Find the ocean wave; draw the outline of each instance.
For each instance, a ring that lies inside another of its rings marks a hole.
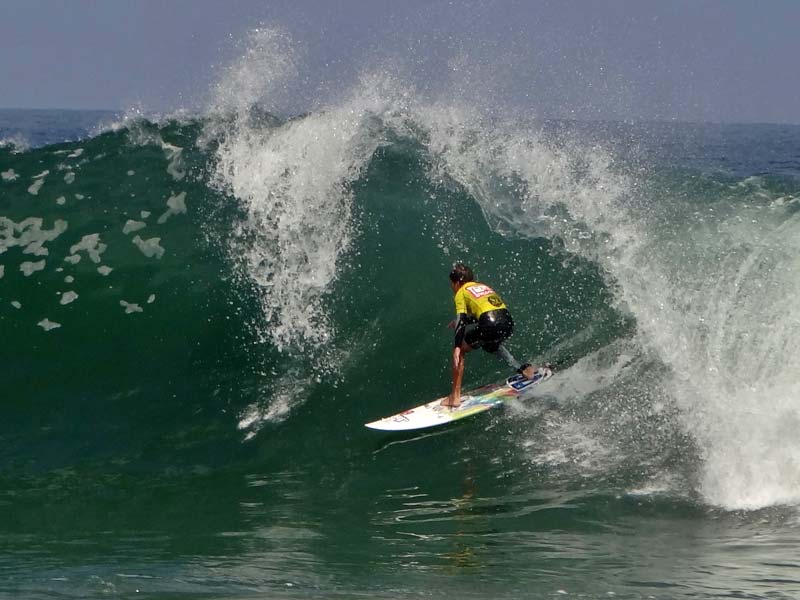
[[[71,351],[57,370],[65,377],[84,358],[115,347],[122,335],[133,347],[150,348],[153,337],[165,345],[149,363],[152,377],[165,386],[176,377],[199,382],[205,411],[227,395],[231,429],[252,442],[279,422],[290,428],[301,408],[331,410],[327,398],[381,397],[375,412],[441,393],[449,302],[443,275],[454,260],[466,260],[505,294],[519,327],[511,342],[514,352],[539,359],[565,357],[565,369],[543,413],[519,413],[523,428],[515,442],[531,466],[570,479],[622,480],[626,489],[648,489],[645,481],[668,480],[699,501],[731,510],[800,503],[800,482],[787,474],[798,470],[800,451],[790,430],[800,414],[793,374],[798,368],[797,259],[797,179],[782,172],[741,174],[688,167],[675,157],[620,151],[631,135],[586,136],[585,127],[501,115],[458,99],[431,99],[400,78],[367,71],[350,91],[299,117],[276,118],[267,101],[298,74],[298,56],[284,32],[260,31],[222,79],[207,113],[150,119],[133,111],[80,142],[2,154],[0,244],[1,312],[13,347],[22,347],[31,336],[63,343]],[[477,358],[469,366],[477,382],[502,377],[497,364]],[[364,408],[347,407],[341,420],[350,424],[365,421]],[[105,362],[120,379],[135,377],[128,366]],[[187,359],[187,348],[198,348],[202,377]]]

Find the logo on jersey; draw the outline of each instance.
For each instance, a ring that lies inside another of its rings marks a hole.
[[[476,299],[478,299],[495,293],[491,288],[485,285],[479,284],[469,286],[465,289]]]

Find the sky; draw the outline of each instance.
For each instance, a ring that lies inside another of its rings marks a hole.
[[[296,71],[282,98],[280,110],[296,114],[322,106],[329,98],[351,87],[361,74],[380,71],[399,75],[426,97],[457,96],[468,102],[482,102],[547,118],[800,123],[800,0],[696,0],[491,0],[475,1],[291,0],[3,0],[0,4],[0,108],[136,109],[154,113],[204,109],[228,65],[247,53],[251,30],[265,28],[281,31],[289,41]]]

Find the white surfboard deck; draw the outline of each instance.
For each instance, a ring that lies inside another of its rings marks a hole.
[[[511,376],[504,383],[487,385],[462,395],[460,407],[454,408],[444,407],[441,403],[444,397],[364,425],[368,428],[385,431],[409,431],[439,426],[487,411],[501,405],[506,400],[520,396],[532,387],[550,378],[553,374],[550,368],[539,368],[531,381],[520,375]]]

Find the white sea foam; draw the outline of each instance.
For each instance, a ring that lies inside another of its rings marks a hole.
[[[168,210],[159,217],[157,221],[158,224],[164,224],[172,215],[183,214],[187,212],[185,201],[186,197],[186,192],[180,192],[179,194],[170,196],[167,201]]]
[[[18,301],[15,300],[10,302],[10,304],[16,309],[20,309],[22,308],[22,304]]]
[[[186,174],[183,161],[183,148],[167,143],[162,141],[162,147],[164,150],[165,156],[168,162],[167,171],[173,178],[176,182],[182,180]]]
[[[362,89],[341,104],[279,126],[258,111],[252,111],[255,104],[274,111],[285,87],[296,72],[294,50],[288,36],[281,31],[261,29],[251,32],[244,55],[224,71],[209,111],[225,117],[208,123],[204,138],[220,140],[216,155],[215,184],[236,198],[247,211],[247,219],[238,232],[231,248],[251,282],[261,290],[262,311],[268,324],[264,334],[274,347],[287,353],[313,357],[317,377],[337,371],[339,358],[331,348],[335,335],[325,299],[336,277],[337,265],[350,247],[353,234],[351,182],[357,179],[381,141],[371,127],[373,114],[382,112],[386,103]],[[248,431],[247,438],[252,438],[264,422],[284,420],[305,397],[305,387],[288,373],[282,379],[291,389],[275,386],[264,400],[249,407],[242,415],[239,427]]]
[[[37,255],[44,255],[48,254],[43,244],[54,240],[67,230],[68,225],[66,221],[59,219],[55,221],[52,229],[42,229],[43,219],[38,217],[29,217],[17,223],[6,217],[0,217],[0,255],[15,246],[22,246],[26,248],[25,252]]]
[[[436,182],[455,181],[476,199],[488,223],[497,231],[517,236],[559,238],[575,253],[593,253],[597,246],[596,238],[603,237],[604,246],[616,249],[624,248],[635,233],[610,216],[623,209],[628,180],[611,169],[611,156],[598,148],[585,148],[577,141],[557,147],[543,140],[536,126],[487,119],[476,109],[446,105],[435,105],[420,111],[418,119],[430,136],[428,147],[431,157],[430,178]]]
[[[124,300],[120,300],[120,304],[125,310],[125,314],[138,313],[144,312],[143,310],[139,305],[134,303],[130,303]]]
[[[46,264],[46,260],[36,261],[37,262],[27,261],[20,263],[20,270],[26,278],[37,272],[44,270]]]
[[[706,205],[700,214],[690,203],[674,197],[664,204],[646,203],[647,211],[625,210],[619,217],[635,220],[640,230],[627,247],[604,258],[619,284],[620,297],[637,318],[640,339],[671,367],[671,376],[663,384],[679,407],[683,428],[693,436],[702,456],[699,492],[709,503],[732,509],[756,509],[771,505],[800,503],[800,440],[788,432],[800,423],[800,385],[793,374],[800,370],[800,356],[793,350],[800,339],[800,313],[793,300],[800,292],[800,238],[795,234],[800,224],[797,213],[776,208],[757,191],[762,203]],[[658,206],[668,206],[670,215],[659,214]],[[753,190],[757,182],[751,179],[742,186]]]
[[[44,178],[34,180],[36,181],[28,187],[28,192],[32,195],[38,195],[38,194],[44,183]]]
[[[49,250],[42,245],[46,242],[42,240],[37,240],[28,244],[23,250],[23,254],[32,254],[35,256],[45,256],[49,255]]]
[[[97,268],[98,273],[103,276],[108,276],[113,270],[114,269],[110,267],[105,265],[102,265]]]
[[[4,265],[0,265],[0,279],[2,279],[4,275],[4,271],[5,269]]]
[[[37,324],[46,331],[50,331],[57,328],[61,328],[61,324],[50,320],[47,318],[45,318]]]
[[[790,209],[768,210],[750,206],[725,213],[721,208],[712,219],[713,228],[701,223],[674,237],[661,232],[656,241],[672,260],[664,261],[660,275],[671,284],[662,300],[670,308],[663,310],[651,303],[639,308],[650,317],[649,333],[664,350],[664,357],[684,375],[676,381],[679,400],[684,411],[686,427],[700,443],[705,453],[701,492],[710,502],[731,508],[759,508],[773,504],[800,504],[800,439],[793,433],[800,424],[800,382],[795,375],[800,371],[800,312],[795,301],[800,291],[800,214]]]
[[[128,219],[123,227],[123,234],[127,235],[127,234],[138,231],[146,227],[146,223],[141,221],[136,221]]]
[[[155,237],[144,240],[138,235],[133,238],[132,241],[146,257],[151,258],[161,259],[165,253],[165,249],[160,244],[161,237]]]
[[[70,171],[70,172],[66,173],[64,177],[64,181],[68,184],[72,184],[75,180],[76,177],[74,172]]]
[[[288,123],[269,132],[243,117],[224,138],[217,152],[217,180],[221,187],[238,198],[249,212],[241,237],[249,241],[232,249],[242,260],[252,281],[263,290],[262,307],[269,325],[268,334],[272,343],[281,350],[308,351],[331,344],[334,333],[325,300],[336,277],[337,266],[350,247],[353,235],[351,183],[358,178],[382,140],[375,126],[375,115],[381,115],[394,108],[393,97],[384,97],[382,89],[377,91],[367,82],[341,105]],[[327,368],[335,368],[332,361],[326,361]]]
[[[59,205],[63,205],[66,203],[66,199],[65,196],[62,195],[56,199],[56,203]]]
[[[79,297],[77,293],[73,291],[67,291],[62,294],[59,303],[63,305],[69,304],[75,300]]]
[[[101,242],[99,233],[95,233],[83,236],[80,242],[70,247],[70,251],[71,255],[78,255],[79,252],[86,252],[90,260],[95,263],[100,263],[101,259],[101,254],[107,249],[107,245]]]
[[[13,181],[17,179],[19,175],[15,173],[14,169],[10,168],[7,171],[0,172],[0,176],[3,181]]]

